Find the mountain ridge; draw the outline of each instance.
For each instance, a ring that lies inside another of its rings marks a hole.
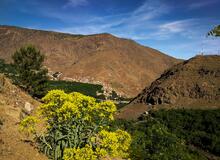
[[[64,33],[28,29],[12,26],[0,26],[0,58],[4,59],[9,63],[11,60],[11,56],[15,50],[27,44],[33,44],[43,52],[46,57],[45,64],[51,72],[62,72],[61,79],[65,79],[83,82],[97,83],[101,84],[107,88],[115,90],[117,93],[131,97],[135,96],[144,86],[148,85],[154,80],[166,69],[179,62],[180,61],[152,48],[140,45],[136,42],[132,40],[117,37],[107,33],[90,35],[75,35]]]
[[[165,71],[160,77],[151,83],[151,85],[147,86],[134,98],[130,102],[130,103],[121,109],[116,117],[120,119],[136,119],[143,115],[148,115],[148,111],[152,110],[167,109],[198,109],[207,110],[216,109],[220,108],[220,79],[219,81],[220,73],[220,55],[200,55],[187,60],[173,66]]]
[[[204,101],[203,103],[207,104],[211,104],[216,101],[216,105],[219,106],[220,92],[220,83],[219,79],[220,75],[220,55],[201,55],[192,58],[176,65],[165,71],[161,76],[161,77],[154,81],[150,86],[145,88],[137,97],[133,99],[132,103],[142,103],[154,105],[162,105],[166,104],[173,105],[190,105],[195,103],[199,103],[199,101]]]

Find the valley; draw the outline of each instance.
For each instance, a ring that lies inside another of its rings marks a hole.
[[[119,38],[109,34],[81,35],[74,35],[48,31],[37,30],[8,26],[0,26],[0,139],[0,159],[9,160],[37,159],[70,160],[120,160],[124,159],[141,160],[149,159],[154,160],[168,159],[189,160],[216,160],[220,159],[220,60],[220,55],[198,55],[187,60],[176,59],[151,48],[142,46],[131,40]]]

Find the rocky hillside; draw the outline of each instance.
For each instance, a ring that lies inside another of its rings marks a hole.
[[[31,143],[25,142],[24,136],[23,134],[19,132],[19,123],[21,118],[27,114],[29,114],[33,111],[34,107],[38,106],[39,102],[36,101],[19,89],[15,86],[11,84],[10,80],[9,80],[4,76],[0,74],[0,159],[3,160],[30,160],[28,159],[35,160],[41,160],[48,159],[37,151],[37,150]]]
[[[112,88],[118,92],[126,95],[127,96],[134,96],[138,94],[142,88],[149,84],[158,77],[163,71],[179,61],[156,50],[151,48],[142,46],[131,40],[118,38],[110,34],[84,35],[75,35],[28,29],[6,26],[0,26],[0,58],[2,58],[9,62],[14,51],[27,43],[36,45],[46,56],[45,65],[53,72],[62,72],[61,78],[63,79],[94,83],[101,83],[107,88]]]
[[[168,70],[163,73],[160,78],[153,82],[150,86],[145,88],[133,101],[132,104],[137,103],[143,103],[151,105],[156,105],[165,104],[187,106],[197,106],[202,105],[211,106],[220,106],[220,55],[211,55],[209,56],[197,56],[174,66]]]

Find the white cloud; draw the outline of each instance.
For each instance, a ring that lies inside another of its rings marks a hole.
[[[152,1],[148,0],[145,1],[145,2],[133,11],[127,13],[123,13],[114,15],[103,16],[101,17],[95,16],[91,18],[86,18],[86,20],[85,21],[82,17],[80,22],[84,23],[83,25],[64,28],[58,29],[61,31],[65,31],[69,33],[93,34],[93,33],[108,32],[118,35],[125,35],[127,34],[127,38],[138,39],[143,39],[147,36],[145,35],[135,35],[135,32],[141,29],[146,31],[149,28],[154,28],[151,21],[157,17],[158,17],[169,12],[171,8],[166,5],[159,0]],[[62,15],[58,17],[66,20],[66,17]]]
[[[74,7],[80,6],[84,6],[88,5],[88,1],[86,0],[68,0],[68,1],[63,7],[63,8]]]
[[[155,1],[150,0],[146,0],[143,4],[132,13],[132,16],[138,18],[138,17],[143,20],[149,20],[159,16],[163,14],[165,14],[169,12],[171,8],[169,7],[171,6],[165,5],[167,4],[161,2],[160,0],[153,0]]]
[[[200,38],[204,35],[205,37],[208,22],[210,24],[214,23],[203,19],[188,19],[169,21],[168,20],[160,21],[159,17],[170,13],[175,6],[168,6],[160,0],[151,1],[147,0],[144,3],[134,10],[130,12],[111,15],[104,16],[88,15],[79,15],[79,16],[62,12],[51,12],[47,10],[48,14],[47,12],[45,15],[62,20],[64,22],[68,22],[70,26],[61,28],[53,28],[52,30],[56,31],[69,33],[76,34],[94,34],[106,32],[111,33],[117,36],[125,38],[133,39],[139,41],[152,41],[165,42],[165,40],[174,41],[177,39],[183,39],[188,41],[200,41]],[[196,50],[201,47],[199,45],[190,46]],[[211,46],[211,42],[210,42],[209,48],[215,48]],[[175,43],[175,47],[181,50],[181,47],[177,47]],[[190,45],[186,44],[183,48]],[[205,24],[202,27],[201,24]],[[198,52],[193,50],[192,52]],[[74,23],[79,22],[81,23]]]
[[[197,22],[197,19],[186,19],[184,20],[179,20],[171,22],[166,23],[159,26],[160,30],[160,32],[171,33],[177,33],[189,30],[193,25],[194,27]]]
[[[55,28],[53,29],[66,31],[70,32],[71,31],[78,31],[82,30],[80,28],[84,29],[84,33],[92,33],[96,30],[106,32],[110,32],[114,30],[112,33],[118,32],[117,27],[119,26],[123,28],[121,32],[127,31],[132,32],[140,29],[141,27],[146,29],[150,27],[151,21],[160,16],[165,14],[169,12],[171,8],[164,3],[161,2],[161,0],[153,0],[155,1],[146,0],[145,2],[134,10],[130,12],[111,15],[103,16],[99,16],[92,14],[91,15],[80,13],[75,13],[67,11],[62,10],[58,10],[51,7],[46,8],[42,6],[37,8],[37,12],[44,16],[57,19],[65,23],[67,23],[70,25],[68,27],[60,28]],[[79,6],[88,5],[88,0],[68,0],[66,4],[62,8],[65,9],[68,7],[74,7]]]

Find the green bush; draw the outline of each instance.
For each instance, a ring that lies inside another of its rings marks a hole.
[[[31,45],[30,45],[23,47],[16,51],[12,57],[13,61],[14,61],[13,65],[16,69],[17,77],[16,81],[20,87],[21,87],[28,92],[33,96],[35,96],[39,97],[45,94],[45,88],[47,77],[47,69],[43,67],[44,56],[41,53],[41,52]]]
[[[15,79],[16,72],[15,67],[11,64],[4,63],[6,62],[2,59],[0,59],[0,73],[3,73],[7,76],[12,79]]]

